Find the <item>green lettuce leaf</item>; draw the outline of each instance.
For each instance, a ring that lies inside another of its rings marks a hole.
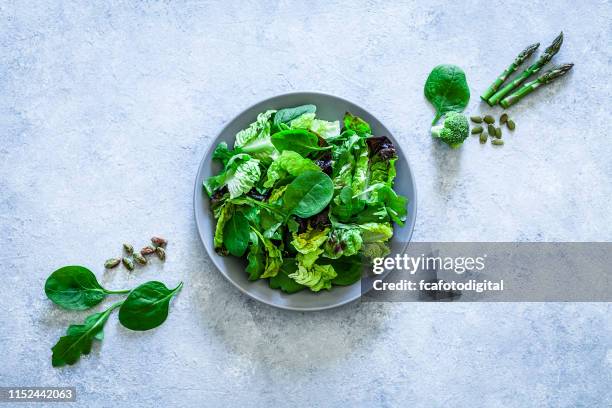
[[[337,274],[332,265],[320,265],[315,264],[309,270],[300,264],[295,272],[288,275],[289,277],[293,279],[299,284],[309,287],[311,291],[317,292],[323,289],[331,289],[333,279],[336,278]]]
[[[249,191],[260,178],[261,171],[259,165],[259,160],[254,159],[246,154],[239,154],[233,156],[227,163],[225,168],[219,175],[210,177],[204,182],[204,188],[211,197],[217,189],[227,185],[230,194],[230,198],[235,198]]]
[[[340,126],[339,121],[335,121],[331,122],[315,118],[315,113],[305,113],[290,122],[290,128],[299,129],[309,129],[325,139],[338,137],[340,134]]]
[[[336,259],[345,256],[349,256],[356,255],[361,248],[363,243],[362,234],[359,228],[350,226],[352,227],[347,227],[335,228],[329,235],[329,237],[325,243],[324,250],[325,256],[329,258]]]
[[[219,208],[216,226],[213,240],[214,248],[218,249],[222,248],[223,244],[223,233],[225,226],[226,222],[231,218],[233,214],[234,208],[233,204],[227,202]]]
[[[358,226],[361,230],[361,236],[364,243],[381,242],[386,242],[391,238],[393,234],[393,230],[392,226],[388,223],[366,223]]]
[[[282,254],[281,250],[272,243],[271,240],[263,236],[261,233],[254,229],[252,229],[257,235],[263,244],[265,251],[266,255],[265,266],[264,271],[260,278],[267,278],[275,276],[278,272],[283,262]]]
[[[352,130],[358,134],[363,136],[370,135],[372,132],[369,124],[361,118],[357,116],[353,115],[349,112],[346,112],[344,118],[344,125],[346,129]]]
[[[327,235],[329,231],[329,228],[325,228],[324,230],[320,230],[314,229],[309,226],[306,231],[300,234],[293,233],[293,239],[291,243],[295,249],[299,252],[303,254],[307,254],[316,251],[327,239]]]
[[[242,153],[246,153],[257,159],[262,161],[267,164],[273,160],[278,156],[278,152],[272,144],[270,137],[272,124],[271,123],[271,117],[277,111],[269,110],[258,115],[256,121],[252,123],[249,127],[237,133],[235,138],[234,149]]]
[[[305,171],[321,171],[320,167],[315,164],[312,160],[303,157],[298,153],[290,150],[286,150],[281,153],[279,157],[274,160],[268,169],[267,174],[267,178],[263,185],[266,188],[272,188],[277,181],[282,180],[289,176],[295,177]]]
[[[259,279],[263,273],[265,269],[265,254],[263,246],[255,232],[251,231],[250,236],[251,243],[249,247],[249,252],[247,256],[248,264],[245,271],[249,274],[249,280],[253,281]]]

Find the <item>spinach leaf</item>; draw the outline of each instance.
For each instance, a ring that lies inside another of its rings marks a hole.
[[[301,129],[290,129],[288,130],[284,130],[276,133],[271,136],[271,140],[276,149],[281,152],[287,150],[293,151],[304,157],[313,152],[331,149],[331,146],[321,147],[319,145],[319,139],[317,135],[307,130]]]
[[[123,303],[119,302],[113,305],[103,312],[93,314],[87,317],[82,325],[70,325],[66,332],[66,336],[61,337],[57,343],[52,348],[52,366],[59,367],[67,364],[71,365],[77,362],[82,354],[87,355],[91,351],[93,340],[102,340],[103,336],[103,328],[111,312]]]
[[[305,171],[297,177],[288,185],[283,197],[283,205],[287,212],[298,216],[302,218],[307,218],[319,213],[328,205],[332,198],[334,187],[332,181],[328,175],[322,172],[314,171]]]
[[[433,125],[443,115],[447,112],[451,111],[462,112],[468,103],[470,98],[470,92],[464,72],[459,66],[447,64],[449,65],[439,65],[434,68],[429,75],[426,81],[424,89],[425,96],[436,109],[436,115],[432,123]]]
[[[295,107],[282,109],[275,113],[273,121],[273,125],[278,128],[280,124],[284,123],[288,123],[292,120],[297,118],[302,115],[308,113],[316,113],[316,105],[308,104]]]
[[[372,134],[370,125],[366,121],[359,117],[351,114],[350,112],[346,112],[343,120],[345,128],[353,131],[360,135],[368,135]]]
[[[119,313],[119,321],[125,327],[132,330],[143,331],[155,328],[162,324],[166,319],[168,315],[169,302],[172,298],[183,286],[182,281],[175,289],[169,290],[163,283],[156,281],[151,281],[143,284],[132,290],[121,306]]]
[[[253,281],[259,279],[263,273],[265,268],[265,253],[263,247],[263,242],[261,245],[259,238],[255,232],[251,232],[250,235],[251,244],[249,247],[249,252],[247,256],[248,264],[245,271],[249,274],[249,280]]]
[[[233,255],[239,257],[243,255],[248,245],[250,232],[249,227],[249,223],[245,216],[240,212],[235,212],[231,218],[225,223],[223,231],[223,242],[228,251]]]
[[[336,259],[320,258],[318,262],[323,265],[328,264],[332,265],[337,273],[337,277],[332,280],[332,285],[345,286],[353,284],[361,279],[363,270],[364,263],[361,256],[357,255],[353,255],[355,256],[343,257]]]
[[[45,292],[48,298],[56,304],[66,309],[73,310],[84,310],[96,305],[103,301],[108,294],[117,294],[128,293],[128,290],[112,291],[103,288],[98,282],[94,274],[88,269],[82,266],[65,266],[55,271],[50,275],[45,284]]]
[[[298,292],[306,288],[306,286],[298,283],[287,275],[292,274],[297,271],[297,264],[295,259],[291,258],[286,258],[283,262],[282,266],[277,274],[269,279],[269,284],[270,288],[275,289],[279,289],[284,292],[290,294]]]

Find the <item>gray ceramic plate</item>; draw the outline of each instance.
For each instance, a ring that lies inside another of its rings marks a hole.
[[[243,111],[227,124],[214,141],[200,164],[195,181],[194,203],[196,224],[201,239],[212,261],[223,275],[242,292],[259,301],[280,308],[299,311],[312,311],[333,308],[359,299],[361,292],[361,286],[359,282],[347,287],[335,286],[330,290],[317,293],[304,291],[288,295],[280,291],[269,288],[267,280],[250,282],[245,271],[246,261],[233,257],[223,257],[217,254],[213,247],[213,234],[215,221],[210,210],[208,198],[202,187],[202,181],[208,177],[217,174],[220,169],[219,164],[212,162],[212,152],[219,142],[224,141],[233,146],[235,134],[255,120],[258,113],[271,109],[278,109],[306,104],[313,104],[317,106],[317,117],[328,120],[341,120],[345,112],[349,111],[365,119],[371,126],[374,135],[386,135],[395,143],[399,157],[397,164],[397,177],[395,183],[395,191],[409,198],[408,216],[404,227],[395,226],[393,248],[399,243],[407,243],[410,239],[414,227],[416,212],[416,190],[412,172],[405,156],[396,140],[385,126],[371,114],[357,105],[341,98],[327,94],[311,92],[298,92],[273,97],[258,103]]]

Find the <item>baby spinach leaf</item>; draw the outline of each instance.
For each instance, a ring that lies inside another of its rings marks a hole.
[[[169,290],[163,283],[156,281],[151,281],[143,284],[132,290],[121,306],[119,313],[119,321],[126,328],[137,331],[143,331],[155,328],[162,324],[166,319],[168,315],[169,302],[172,298],[183,286],[182,281],[175,289]]]
[[[370,125],[366,121],[359,117],[351,114],[350,112],[346,112],[343,120],[345,128],[353,131],[360,135],[368,135],[372,134]]]
[[[284,292],[290,294],[298,292],[306,288],[306,286],[298,283],[287,275],[292,274],[297,271],[297,264],[295,259],[291,258],[286,258],[283,262],[282,266],[277,274],[269,279],[269,286],[273,289],[279,289]]]
[[[337,277],[332,280],[332,285],[345,286],[353,284],[361,279],[363,270],[364,262],[361,256],[357,255],[347,257],[343,257],[336,259],[320,258],[319,263],[323,265],[328,264],[332,265],[337,273]]]
[[[103,328],[111,312],[123,303],[119,302],[113,305],[103,312],[93,314],[87,317],[82,325],[70,325],[66,332],[66,336],[61,337],[57,343],[52,348],[52,366],[59,367],[67,364],[71,365],[77,362],[82,354],[86,355],[90,353],[92,345],[94,339],[98,340],[102,340],[103,336]]]
[[[283,206],[287,212],[298,216],[302,218],[307,218],[319,213],[328,205],[332,198],[334,187],[332,181],[328,175],[322,172],[314,171],[305,171],[297,177],[288,185],[283,197]]]
[[[424,89],[425,96],[436,109],[436,115],[432,123],[433,125],[443,115],[447,112],[451,111],[462,112],[468,103],[470,98],[470,92],[464,71],[456,65],[445,64],[436,66],[429,75],[426,81]]]
[[[102,287],[98,282],[94,274],[88,269],[82,266],[65,266],[53,272],[48,278],[45,284],[45,292],[48,298],[56,304],[66,309],[73,310],[85,310],[98,304],[104,300],[108,294],[117,294],[126,293],[130,292],[126,290],[114,291],[110,291]]]
[[[308,113],[316,113],[316,105],[308,104],[295,107],[282,109],[275,113],[273,123],[275,127],[279,127],[280,123],[288,123],[302,115]]]
[[[319,139],[317,135],[307,130],[301,129],[290,129],[288,130],[284,130],[276,133],[271,136],[272,143],[278,151],[282,152],[286,150],[294,151],[304,157],[313,152],[331,149],[331,146],[321,147],[319,145]]]
[[[228,251],[233,255],[239,257],[243,255],[249,243],[249,233],[250,235],[249,223],[245,216],[240,212],[235,212],[231,218],[225,223],[223,231],[223,242]]]

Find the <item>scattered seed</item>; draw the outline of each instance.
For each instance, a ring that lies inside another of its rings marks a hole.
[[[155,252],[155,248],[151,246],[145,246],[140,250],[140,254],[144,256],[147,255],[153,254]]]
[[[132,271],[134,268],[134,264],[132,260],[126,257],[123,257],[122,260],[123,265],[129,270]]]
[[[160,260],[164,261],[166,257],[166,254],[164,249],[160,246],[157,246],[155,250],[156,254]]]
[[[134,252],[133,257],[133,258],[138,264],[143,265],[147,264],[147,260],[144,256],[137,252]]]
[[[483,132],[483,127],[481,126],[476,126],[472,128],[471,133],[475,135],[475,134],[479,134]]]
[[[501,139],[493,139],[491,143],[494,145],[495,145],[499,146],[504,145],[504,141]]]
[[[160,247],[160,246],[162,247],[166,246],[167,242],[164,238],[158,237],[153,237],[152,236],[151,241],[155,246]]]
[[[483,120],[482,117],[478,116],[471,116],[470,118],[472,122],[477,123],[482,123]]]
[[[516,126],[514,121],[510,119],[509,119],[506,124],[509,130],[514,131]]]
[[[486,134],[485,133],[481,133],[480,135],[480,139],[479,139],[481,144],[487,143],[486,142],[488,138]]]
[[[501,139],[502,135],[502,132],[501,127],[497,127],[495,130],[495,137],[499,139]]]
[[[495,122],[494,118],[490,115],[486,115],[483,120],[488,124],[493,124]]]
[[[499,122],[500,124],[504,124],[506,123],[508,119],[508,115],[505,113],[503,113],[500,117]]]
[[[493,137],[496,133],[495,127],[491,124],[489,124],[487,128],[488,134]]]
[[[111,269],[116,267],[117,266],[118,266],[121,261],[121,259],[119,258],[111,258],[107,260],[106,260],[104,264],[104,267],[108,269]]]
[[[134,250],[132,245],[125,243],[124,242],[123,247],[124,251],[129,255],[133,254]]]

